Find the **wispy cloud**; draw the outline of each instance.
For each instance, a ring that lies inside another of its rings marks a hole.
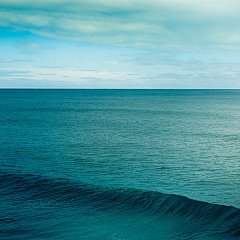
[[[17,48],[22,51],[26,53],[34,53],[38,50],[42,48],[42,46],[36,43],[30,43],[25,41],[23,42],[22,43],[17,45]]]
[[[31,76],[31,71],[27,71],[15,70],[0,70],[0,78],[3,77],[14,77],[25,76],[23,77]]]
[[[33,62],[33,60],[26,60],[20,59],[22,60],[18,59],[8,58],[3,58],[5,59],[0,59],[0,63],[6,63],[4,64],[12,63],[27,62]]]
[[[3,63],[10,63],[16,61],[13,59],[9,58],[7,59],[0,59],[0,62]]]
[[[183,71],[179,71],[164,73],[160,73],[156,72],[151,74],[147,73],[126,72],[94,71],[83,71],[76,69],[68,70],[70,69],[64,69],[34,68],[29,71],[23,71],[19,69],[0,70],[0,88],[23,87],[57,88],[152,88],[150,89],[159,88],[239,88],[240,70],[236,71],[232,71],[227,69],[223,69],[215,72],[209,71],[188,71],[187,73]]]
[[[13,28],[19,30],[25,30],[45,36],[63,39],[77,40],[85,42],[108,44],[122,46],[132,46],[142,48],[194,51],[204,51],[211,49],[215,51],[224,50],[230,51],[239,49],[240,45],[240,17],[239,13],[240,9],[240,2],[236,0],[197,0],[193,1],[187,0],[127,0],[112,1],[98,0],[44,0],[40,2],[29,0],[2,0],[0,4],[0,25]],[[39,47],[35,45],[21,46],[27,51],[35,50]]]

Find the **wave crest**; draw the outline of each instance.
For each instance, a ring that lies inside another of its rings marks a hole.
[[[172,194],[165,194],[158,192],[133,189],[116,189],[81,183],[74,183],[64,179],[48,179],[32,175],[23,175],[2,173],[0,176],[0,188],[5,198],[13,198],[17,196],[27,201],[47,201],[56,204],[62,204],[74,206],[86,206],[97,211],[126,212],[130,211],[137,214],[149,214],[155,217],[155,219],[163,219],[167,217],[186,219],[198,222],[199,225],[214,229],[216,233],[221,233],[230,234],[234,236],[240,236],[240,209],[232,207],[208,203],[189,199],[189,198]]]

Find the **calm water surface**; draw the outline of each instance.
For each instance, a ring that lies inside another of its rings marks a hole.
[[[236,90],[0,90],[0,202],[2,210],[0,232],[0,239],[220,239],[237,239],[240,235],[240,147],[240,91]]]

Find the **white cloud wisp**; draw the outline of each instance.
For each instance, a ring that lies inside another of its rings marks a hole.
[[[240,20],[239,9],[240,11],[240,2],[235,0],[222,0],[221,2],[214,0],[197,0],[193,1],[187,0],[154,0],[150,2],[146,0],[120,0],[116,1],[94,0],[83,0],[79,1],[75,0],[68,1],[64,0],[44,0],[40,3],[29,0],[2,0],[0,4],[0,26],[9,27],[19,31],[27,31],[44,36],[62,39],[119,46],[136,47],[140,48],[179,51],[205,51],[210,49],[216,51],[234,51],[240,48],[240,26],[238,23]]]

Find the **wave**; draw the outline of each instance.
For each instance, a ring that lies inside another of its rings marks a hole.
[[[146,191],[135,189],[117,189],[81,183],[72,182],[65,179],[55,179],[45,178],[28,174],[21,175],[9,173],[0,173],[0,188],[1,194],[7,199],[15,199],[14,204],[18,204],[15,201],[21,199],[27,202],[44,201],[50,204],[62,204],[76,207],[83,206],[100,211],[123,212],[127,213],[129,212],[137,214],[146,214],[150,215],[156,219],[175,218],[188,220],[189,222],[195,221],[199,226],[204,227],[204,231],[212,231],[216,234],[227,234],[233,236],[240,236],[240,210],[234,207],[214,204],[193,200],[186,197],[172,194],[168,194],[152,191]],[[1,222],[6,221],[11,221],[10,216],[0,219]]]

